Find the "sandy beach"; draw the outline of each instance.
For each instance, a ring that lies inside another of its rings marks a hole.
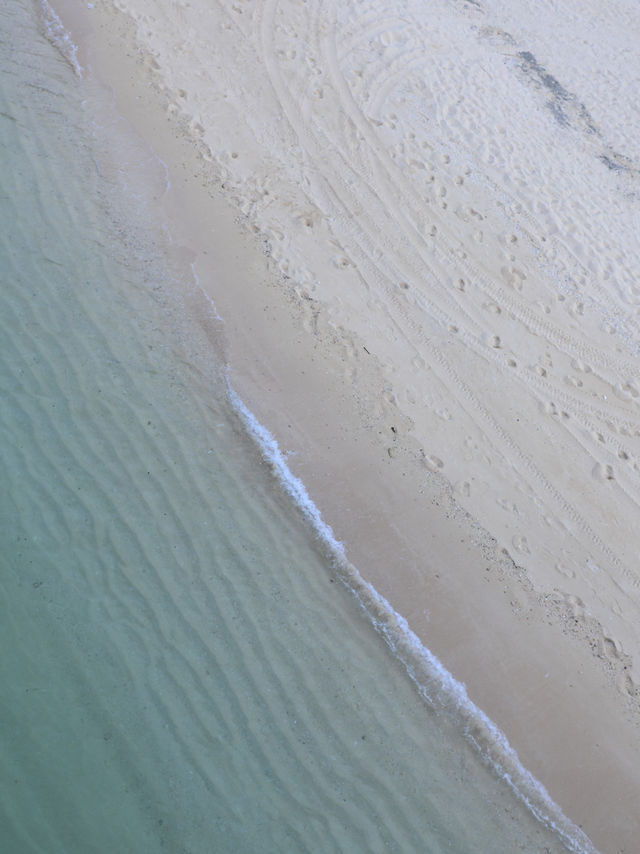
[[[631,10],[622,2],[586,10],[578,2],[428,4],[406,0],[390,9],[377,0],[336,2],[119,0],[89,7],[66,0],[55,6],[79,48],[78,61],[112,89],[118,109],[167,166],[170,187],[157,204],[180,263],[191,265],[200,287],[185,295],[197,320],[208,297],[223,321],[230,381],[259,420],[268,427],[363,577],[381,593],[506,735],[524,764],[603,854],[635,851],[640,799],[640,526],[640,365],[638,320],[640,116],[629,104],[639,72]]]

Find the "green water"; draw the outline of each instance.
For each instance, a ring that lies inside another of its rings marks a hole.
[[[45,36],[31,0],[7,0],[0,12],[0,397],[0,584],[0,733],[1,737],[0,850],[9,854],[117,854],[148,852],[497,852],[566,850],[489,771],[444,716],[429,709],[343,584],[295,507],[287,500],[226,400],[222,365],[215,356],[219,325],[212,311],[196,327],[182,308],[180,293],[188,289],[157,233],[143,222],[145,200],[127,193],[127,181],[115,180],[100,160],[100,133],[81,106],[90,91]]]

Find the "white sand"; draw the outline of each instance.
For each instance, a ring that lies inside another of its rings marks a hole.
[[[636,41],[640,14],[628,3],[541,2],[458,2],[322,0],[116,0],[137,23],[138,47],[133,49],[126,17],[66,0],[66,20],[79,41],[92,20],[101,34],[103,68],[124,111],[168,163],[173,189],[164,202],[172,233],[226,322],[232,379],[250,407],[294,455],[290,461],[362,573],[388,599],[510,738],[524,762],[604,852],[632,852],[640,827],[640,705],[636,685],[640,680],[640,524],[640,326],[640,113],[635,102],[640,70]]]

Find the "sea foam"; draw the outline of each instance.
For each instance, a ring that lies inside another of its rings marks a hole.
[[[40,6],[44,31],[47,38],[57,49],[64,58],[71,66],[78,77],[83,77],[83,69],[78,59],[78,49],[57,13],[51,6],[47,0],[40,0]]]
[[[501,777],[538,820],[558,834],[568,849],[576,854],[599,854],[588,837],[564,814],[543,785],[521,763],[516,752],[498,727],[469,697],[466,689],[421,642],[408,623],[372,585],[364,580],[355,566],[348,560],[343,543],[338,540],[309,495],[303,482],[291,472],[275,438],[255,417],[227,381],[228,398],[233,408],[282,488],[299,509],[323,544],[334,568],[343,582],[356,598],[367,617],[405,668],[426,703],[436,711],[445,712],[468,741],[472,743],[496,774]]]

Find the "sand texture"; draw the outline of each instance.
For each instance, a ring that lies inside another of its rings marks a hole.
[[[640,72],[636,43],[638,15],[632,4],[482,2],[245,0],[178,3],[173,0],[117,0],[119,12],[106,8],[84,12],[67,0],[71,30],[95,29],[103,49],[92,60],[113,85],[122,110],[168,164],[173,186],[163,202],[172,237],[224,320],[232,381],[259,419],[271,429],[359,570],[390,602],[508,736],[524,762],[603,852],[632,852],[640,826],[639,664],[640,660],[640,374],[638,306],[640,299],[640,116],[633,100]]]

